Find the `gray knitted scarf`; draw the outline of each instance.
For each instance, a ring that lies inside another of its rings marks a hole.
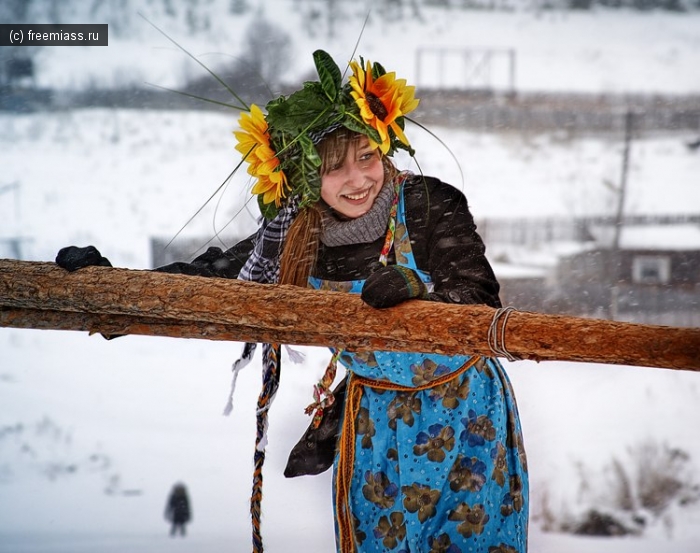
[[[326,246],[331,247],[354,244],[373,242],[386,233],[389,216],[395,192],[393,181],[385,183],[376,198],[373,205],[367,213],[354,219],[343,220],[338,218],[327,204],[321,200],[319,204],[322,220],[321,242]]]

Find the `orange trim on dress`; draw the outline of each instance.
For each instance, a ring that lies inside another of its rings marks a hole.
[[[464,365],[455,371],[434,380],[429,383],[416,387],[404,386],[390,382],[370,379],[349,374],[346,394],[345,409],[341,434],[338,444],[339,449],[336,476],[336,510],[338,518],[338,532],[339,548],[341,553],[354,553],[356,550],[354,529],[349,506],[350,487],[354,468],[354,463],[356,435],[356,421],[360,408],[360,403],[364,387],[382,390],[413,392],[429,389],[449,382],[459,376],[478,362],[481,356],[472,356]]]

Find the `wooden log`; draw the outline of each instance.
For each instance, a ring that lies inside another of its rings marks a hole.
[[[279,285],[263,285],[241,281],[98,267],[90,267],[70,274],[52,263],[0,260],[0,327],[81,330],[106,334],[138,334],[219,340],[271,342],[302,345],[331,346],[357,351],[385,350],[494,355],[487,333],[497,311],[485,306],[471,306],[413,301],[385,310],[370,308],[356,295]],[[509,314],[505,331],[505,348],[520,359],[577,361],[694,370],[700,370],[700,329],[676,328],[515,311]]]

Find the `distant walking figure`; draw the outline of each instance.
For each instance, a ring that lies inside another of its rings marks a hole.
[[[185,485],[181,483],[176,483],[173,488],[168,499],[165,512],[165,518],[172,523],[170,535],[175,536],[178,530],[183,537],[186,533],[186,524],[191,520],[191,513],[188,495]]]
[[[700,137],[697,138],[697,139],[690,142],[686,142],[686,146],[687,146],[689,150],[694,151],[699,149],[700,147]]]

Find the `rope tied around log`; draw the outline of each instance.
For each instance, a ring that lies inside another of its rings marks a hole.
[[[488,329],[487,340],[489,346],[496,356],[504,357],[509,361],[513,362],[522,359],[522,357],[514,355],[507,350],[505,339],[506,337],[506,328],[509,316],[513,311],[519,311],[514,307],[508,306],[496,309]]]
[[[682,328],[522,311],[517,316],[517,321],[505,320],[506,311],[498,316],[489,346],[486,332],[494,318],[494,309],[486,306],[415,301],[388,311],[368,308],[357,295],[279,285],[270,286],[234,280],[101,267],[91,267],[71,274],[52,263],[0,260],[0,327],[99,332],[108,335],[143,335],[241,342],[275,343],[340,348],[357,352],[380,350],[493,356],[494,331],[497,347],[506,341],[506,350],[536,361],[568,361],[700,371],[700,327]],[[431,325],[420,324],[431,319]]]

